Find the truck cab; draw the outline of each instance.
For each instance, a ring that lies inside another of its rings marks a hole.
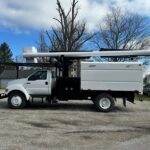
[[[30,95],[50,95],[51,93],[52,77],[51,71],[47,70],[48,71],[38,71],[33,74],[27,78],[25,83],[23,85],[24,87]]]
[[[28,77],[23,79],[20,79],[9,82],[7,87],[6,90],[8,97],[8,101],[9,107],[14,108],[21,108],[25,107],[26,104],[32,96],[47,96],[51,95],[52,89],[54,86],[54,84],[55,78],[52,78],[52,72],[49,70],[40,70],[35,72]]]

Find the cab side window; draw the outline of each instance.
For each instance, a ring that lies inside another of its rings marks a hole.
[[[37,72],[28,78],[28,81],[43,80],[46,80],[47,78],[47,71],[39,71]]]

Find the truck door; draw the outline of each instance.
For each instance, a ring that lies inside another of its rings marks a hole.
[[[28,78],[25,86],[27,90],[29,93],[29,94],[34,95],[46,95],[50,94],[49,89],[49,83],[50,85],[48,78],[49,78],[48,75],[47,71],[39,71],[35,73]]]

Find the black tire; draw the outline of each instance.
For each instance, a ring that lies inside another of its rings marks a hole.
[[[27,104],[27,102],[26,98],[23,93],[19,92],[13,92],[9,94],[8,99],[8,104],[9,108],[16,109],[18,109],[25,108]]]
[[[109,112],[113,109],[114,105],[114,98],[110,95],[106,93],[105,93],[98,95],[95,99],[94,103],[96,106],[98,110],[98,111],[105,112]]]

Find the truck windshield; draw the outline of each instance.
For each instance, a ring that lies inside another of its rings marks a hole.
[[[28,78],[28,81],[41,80],[46,80],[47,78],[47,71],[39,71],[35,73]]]

